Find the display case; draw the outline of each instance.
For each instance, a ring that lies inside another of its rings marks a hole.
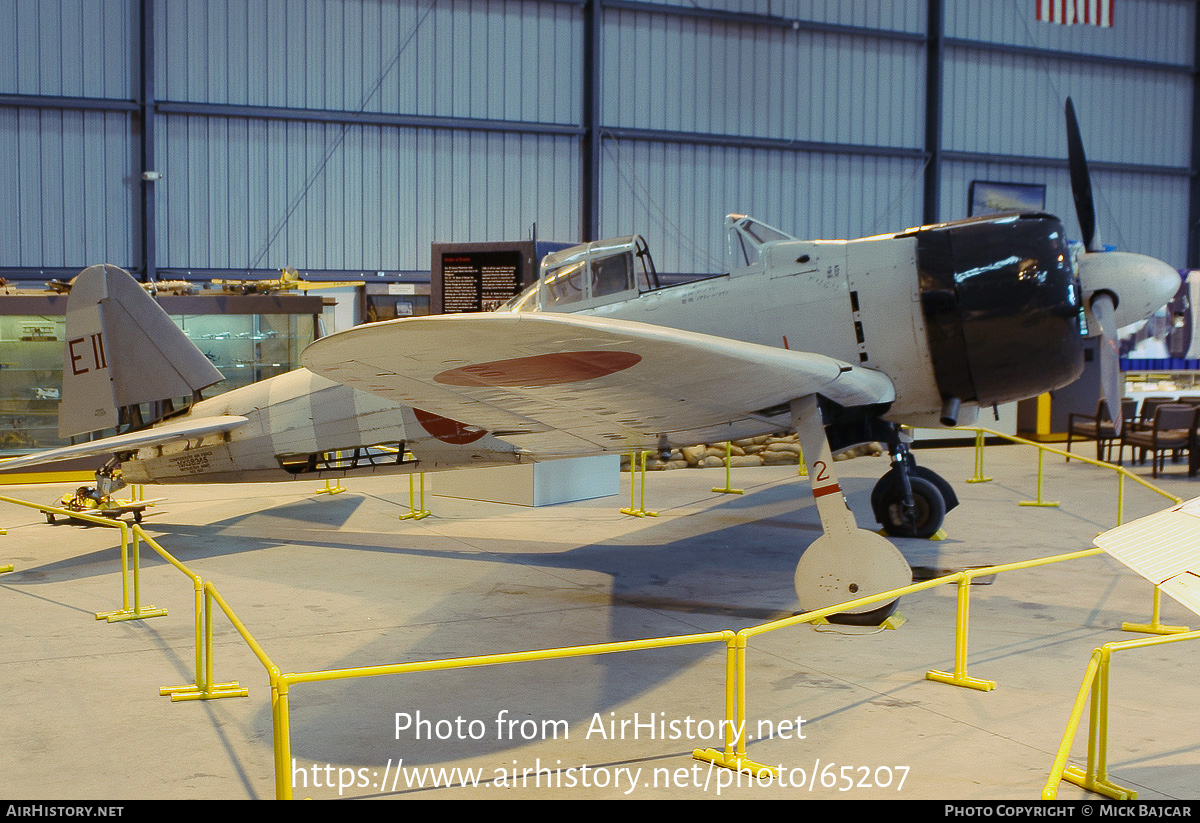
[[[314,325],[311,317],[283,314],[218,315],[205,314],[170,315],[172,319],[223,375],[225,380],[204,391],[205,396],[221,393],[290,371],[300,365],[300,351],[315,339]]]
[[[63,317],[47,315],[0,316],[0,453],[22,452],[63,443],[58,437],[58,404],[60,399],[65,334]]]

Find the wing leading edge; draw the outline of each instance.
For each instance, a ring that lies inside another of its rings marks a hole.
[[[305,367],[327,378],[427,412],[486,429],[534,456],[559,456],[654,447],[663,436],[677,445],[754,429],[789,428],[786,403],[798,397],[819,393],[846,407],[885,403],[894,400],[894,387],[887,376],[828,357],[630,321],[570,314],[482,313],[412,318],[357,327],[314,342],[301,356]]]

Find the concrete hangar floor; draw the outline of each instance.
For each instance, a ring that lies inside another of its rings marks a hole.
[[[925,672],[954,669],[956,589],[946,585],[905,597],[898,610],[908,621],[897,630],[798,626],[751,639],[747,663],[749,759],[782,768],[779,779],[752,784],[692,758],[693,748],[721,747],[725,673],[724,645],[712,644],[292,686],[288,772],[297,798],[751,798],[1038,799],[1048,777],[1093,648],[1136,636],[1120,630],[1121,621],[1149,622],[1151,587],[1105,555],[1000,575],[972,588],[968,675],[998,683],[989,693],[931,682]],[[645,505],[659,517],[627,517],[628,474],[618,497],[533,509],[430,496],[433,515],[418,521],[396,519],[409,508],[405,478],[350,479],[343,495],[318,495],[319,482],[146,489],[146,497],[165,496],[143,523],[167,550],[216,587],[282,672],[314,671],[738,629],[794,613],[793,564],[820,529],[807,484],[792,468],[735,469],[736,496],[711,492],[725,482],[723,469],[649,473]],[[3,793],[11,798],[274,798],[271,690],[265,669],[220,612],[214,618],[213,681],[246,686],[249,696],[175,703],[158,690],[196,681],[192,581],[142,546],[141,603],[168,609],[166,617],[110,623],[92,615],[122,607],[116,530],[47,523],[39,511],[0,505],[0,563],[17,567],[0,580],[0,682],[4,698]],[[947,540],[897,542],[919,575],[1088,549],[1095,534],[1115,524],[1116,477],[1100,469],[1047,457],[1045,496],[1058,508],[1019,507],[1036,494],[1036,453],[1025,447],[997,446],[986,449],[987,483],[964,483],[974,472],[971,448],[923,450],[919,459],[954,482],[963,504],[947,518]],[[1109,779],[1147,799],[1200,798],[1200,747],[1192,730],[1198,689],[1196,645],[1183,641],[1114,657],[1108,752]],[[870,489],[887,464],[879,457],[839,463],[851,506],[865,521]],[[1125,520],[1163,509],[1169,501],[1127,482]],[[1159,479],[1161,487],[1187,500],[1198,489],[1178,463]],[[63,487],[0,488],[0,494],[50,503]],[[1164,597],[1162,623],[1200,625],[1200,619]],[[1086,713],[1069,762],[1086,762]],[[1059,799],[1102,798],[1063,782]]]

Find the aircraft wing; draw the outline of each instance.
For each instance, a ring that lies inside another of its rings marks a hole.
[[[368,324],[315,341],[302,355],[304,365],[321,376],[429,413],[484,429],[535,456],[561,456],[656,447],[661,435],[676,444],[695,443],[750,427],[762,431],[765,419],[781,429],[791,427],[788,401],[817,392],[847,407],[893,401],[894,388],[888,376],[823,356],[636,322],[572,314],[498,312],[430,316]]]
[[[131,451],[145,447],[193,439],[234,429],[246,423],[248,418],[235,415],[225,415],[200,418],[186,418],[165,425],[35,453],[28,455],[0,461],[0,469],[7,470],[40,465],[69,459]]]
[[[1157,586],[1164,592],[1192,611],[1200,615],[1200,497],[1174,507],[1139,519],[1102,533],[1094,540],[1097,546]]]

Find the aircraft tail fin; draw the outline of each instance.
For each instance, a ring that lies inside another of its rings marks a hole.
[[[118,426],[125,421],[120,410],[153,402],[188,396],[224,378],[127,271],[112,265],[89,266],[75,279],[67,302],[62,401],[59,412],[59,436],[66,437]]]

